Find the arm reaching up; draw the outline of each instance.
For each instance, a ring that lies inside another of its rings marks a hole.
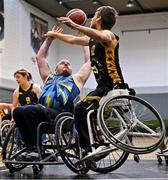
[[[51,72],[50,68],[46,59],[47,57],[49,48],[53,40],[53,38],[49,37],[47,37],[41,46],[36,56],[36,58],[40,74],[41,78],[42,78],[43,82],[45,82]],[[56,29],[54,26],[52,30],[52,31],[57,33],[59,34],[64,30],[60,29],[62,28]]]
[[[74,80],[75,82],[78,86],[80,90],[81,90],[84,85],[88,79],[90,75],[91,71],[91,68],[90,55],[89,47],[87,46],[83,46],[84,59],[84,63],[83,65],[78,72],[78,74],[77,72],[74,76]]]
[[[52,38],[46,38],[42,45],[41,46],[36,56],[36,58],[37,62],[40,75],[43,81],[44,83],[51,72],[50,68],[46,59],[48,52],[48,50],[53,40]]]
[[[106,29],[107,30],[101,29],[101,30],[100,32],[100,27],[99,27],[96,29],[92,27],[88,27],[74,23],[70,18],[66,17],[59,17],[61,18],[57,18],[60,23],[65,24],[69,27],[70,27],[75,30],[77,30],[81,32],[88,37],[92,38],[96,40],[105,44],[105,45],[109,45],[110,44],[111,46],[111,40],[115,39],[114,38],[114,34],[110,31]],[[91,23],[91,25],[93,21],[100,21],[101,19],[101,17],[99,17],[96,15],[93,19],[92,17]],[[97,18],[97,20],[94,19]]]
[[[70,44],[74,44],[86,46],[88,45],[89,39],[87,36],[77,36],[66,34],[60,33],[60,32],[62,29],[63,28],[55,27],[56,28],[51,31],[48,31],[45,35],[46,37],[50,37],[56,39],[58,39],[65,42]]]

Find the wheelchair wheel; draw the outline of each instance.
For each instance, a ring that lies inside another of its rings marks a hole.
[[[1,124],[1,144],[3,145],[5,139],[10,128],[12,124],[10,120],[3,120]]]
[[[64,116],[59,119],[56,125],[56,129],[55,134],[57,143],[57,147],[59,152],[62,159],[69,169],[71,169],[74,173],[82,175],[87,173],[89,171],[88,167],[85,166],[87,165],[82,165],[78,166],[75,164],[79,161],[80,157],[80,148],[79,144],[78,135],[74,127],[73,126],[73,117],[71,116]]]
[[[16,165],[16,163],[18,156],[25,152],[24,149],[25,148],[21,149],[20,148],[16,143],[15,138],[16,128],[14,123],[11,128],[10,128],[6,137],[4,141],[2,152],[2,159],[5,165],[9,170],[11,172],[19,171],[26,167],[28,165],[24,164],[21,164],[17,163]],[[13,162],[15,163],[12,163]]]
[[[94,163],[96,164],[95,168],[91,168],[92,171],[102,173],[106,173],[111,172],[117,169],[122,166],[127,159],[129,155],[129,153],[119,149],[115,147],[114,148],[110,153],[106,153],[103,155],[102,155],[98,158],[93,158]]]
[[[118,96],[111,98],[107,100],[99,107],[97,117],[100,128],[105,137],[115,146],[124,151],[135,154],[144,154],[152,152],[158,148],[163,141],[165,136],[165,128],[164,123],[161,117],[157,111],[147,102],[137,97],[133,96],[125,95],[121,95],[123,96]]]

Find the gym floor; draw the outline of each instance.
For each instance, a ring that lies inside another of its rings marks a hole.
[[[132,158],[130,158],[118,169],[117,170],[107,174],[101,174],[90,171],[89,171],[87,175],[83,176],[80,176],[75,174],[67,168],[64,164],[62,165],[48,165],[44,166],[44,168],[38,175],[34,175],[31,166],[28,167],[19,172],[15,172],[14,174],[9,174],[8,170],[4,168],[1,168],[0,173],[0,179],[128,179],[126,180],[135,179],[151,179],[164,180],[168,179],[168,165],[166,165],[164,157],[161,164],[158,163],[156,156],[152,159],[140,159],[139,163],[135,162]]]

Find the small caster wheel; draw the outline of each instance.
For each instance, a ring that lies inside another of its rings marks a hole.
[[[159,156],[157,156],[158,162],[160,164],[162,164],[162,158]]]
[[[39,166],[39,170],[43,170],[44,166],[40,164]]]
[[[135,154],[134,155],[134,161],[138,163],[139,163],[140,159],[139,155]]]
[[[40,171],[36,165],[33,165],[32,170],[33,168],[33,173],[34,175],[38,175]]]
[[[13,169],[9,169],[9,173],[12,174],[15,172]]]

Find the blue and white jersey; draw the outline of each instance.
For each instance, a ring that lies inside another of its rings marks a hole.
[[[39,99],[39,103],[46,107],[49,107],[55,109],[60,109],[63,111],[71,111],[72,105],[73,100],[79,95],[80,91],[78,87],[76,85],[74,81],[72,76],[65,77],[63,76],[59,76],[54,74],[50,74],[45,84],[44,85],[42,92]]]

